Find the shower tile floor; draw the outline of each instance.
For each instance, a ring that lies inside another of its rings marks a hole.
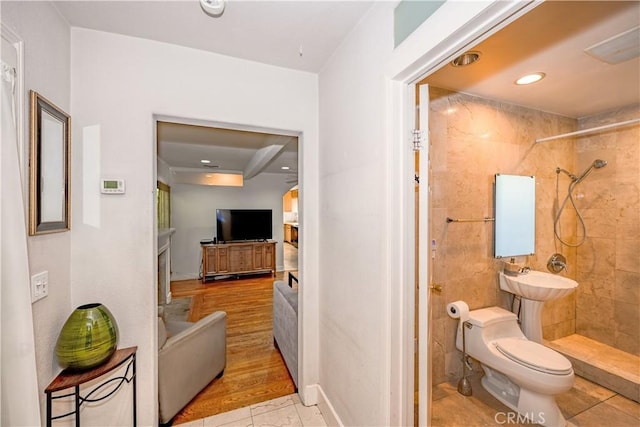
[[[602,385],[626,397],[636,401],[640,400],[640,357],[622,351],[580,335],[574,334],[547,343],[548,346],[564,355],[569,359],[573,366],[576,374]]]
[[[433,387],[431,427],[474,427],[504,425],[515,426],[529,426],[538,425],[519,421],[515,413],[493,397],[480,384],[481,373],[469,376],[473,392],[472,396],[466,397],[457,392],[457,384],[443,383]],[[583,427],[640,427],[640,404],[576,375],[574,388],[556,397],[558,405],[570,426]]]

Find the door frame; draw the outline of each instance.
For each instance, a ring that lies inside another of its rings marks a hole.
[[[413,323],[416,306],[420,310],[418,324],[419,331],[428,331],[429,325],[428,317],[420,307],[428,307],[429,299],[428,284],[429,270],[419,274],[420,287],[419,300],[416,305],[414,293],[416,260],[414,255],[416,234],[415,226],[414,165],[411,137],[415,122],[416,84],[462,53],[489,37],[541,4],[541,0],[531,0],[507,2],[497,0],[490,3],[475,3],[480,9],[473,11],[470,5],[466,6],[469,18],[464,24],[430,48],[417,46],[420,40],[429,40],[433,38],[431,31],[447,32],[441,29],[434,30],[430,26],[438,26],[433,15],[422,24],[405,43],[397,48],[397,60],[390,65],[388,82],[390,105],[388,116],[390,125],[389,144],[392,148],[389,158],[389,167],[392,175],[391,186],[401,189],[390,201],[390,206],[401,206],[388,215],[393,229],[402,236],[398,242],[396,233],[391,233],[395,249],[390,252],[390,271],[401,279],[402,289],[395,295],[390,295],[391,312],[397,312],[399,316],[392,316],[391,330],[400,332],[400,340],[390,334],[390,393],[396,396],[396,407],[392,399],[390,417],[391,423],[403,425],[428,425],[430,417],[430,374],[427,370],[431,346],[428,340],[415,349],[414,339],[415,329]],[[414,420],[413,412],[414,398],[414,360],[418,357],[419,399],[418,420]],[[417,251],[424,256],[429,256],[428,238],[422,237]],[[426,159],[421,162],[422,178],[428,188],[428,169],[422,170],[422,164],[428,164]],[[429,200],[421,201],[421,206],[428,206]]]
[[[299,223],[303,226],[305,216],[304,203],[305,182],[303,176],[303,165],[304,133],[299,131],[268,127],[203,119],[188,118],[164,114],[153,113],[152,118],[153,157],[152,178],[154,183],[158,182],[157,160],[158,156],[158,139],[157,130],[158,122],[168,122],[187,125],[199,126],[241,131],[258,132],[269,134],[290,136],[298,138],[298,158],[297,162],[298,186],[300,193],[298,200],[298,207]],[[312,377],[313,375],[303,362],[309,363],[310,356],[305,358],[305,343],[308,347],[313,344],[306,344],[304,340],[304,331],[309,328],[308,324],[313,322],[308,320],[310,315],[305,315],[305,311],[313,312],[313,308],[305,309],[305,300],[303,296],[303,287],[298,295],[299,310],[298,323],[298,361],[299,383],[302,387],[298,392],[302,401],[315,404],[317,400],[314,387],[309,388],[307,377]],[[153,232],[154,250],[153,256],[154,270],[154,278],[153,283],[157,288],[158,278],[158,256],[157,197],[153,197]],[[303,276],[307,270],[304,251],[305,235],[300,233],[298,239],[298,267],[299,277]],[[154,316],[154,328],[157,329],[157,309],[158,301],[156,301],[156,316]],[[157,369],[157,353],[155,364]],[[157,371],[155,381],[157,386]],[[157,291],[154,292],[157,300]]]

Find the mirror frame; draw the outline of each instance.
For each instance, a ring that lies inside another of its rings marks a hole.
[[[71,138],[71,117],[66,113],[35,91],[30,90],[30,157],[29,218],[29,235],[34,235],[70,231],[70,177],[70,166],[71,154],[70,150]],[[42,129],[42,115],[43,111],[61,122],[62,128],[62,164],[60,169],[63,173],[63,196],[62,205],[64,210],[60,221],[42,221],[42,208],[41,185],[43,178],[43,159],[42,144],[43,140]]]

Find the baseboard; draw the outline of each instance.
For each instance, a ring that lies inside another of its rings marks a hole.
[[[316,384],[312,386],[308,386],[305,391],[305,395],[307,392],[309,397],[316,397],[317,405],[320,410],[325,421],[328,426],[335,426],[344,427],[344,424],[341,420],[330,401],[324,392],[321,386]]]
[[[190,280],[199,279],[199,274],[197,273],[180,273],[172,272],[171,277],[171,281],[175,281]]]

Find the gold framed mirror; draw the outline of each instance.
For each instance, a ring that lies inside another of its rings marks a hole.
[[[29,234],[33,235],[68,231],[70,227],[70,149],[71,119],[69,115],[35,91],[30,91],[30,185],[29,218]]]

